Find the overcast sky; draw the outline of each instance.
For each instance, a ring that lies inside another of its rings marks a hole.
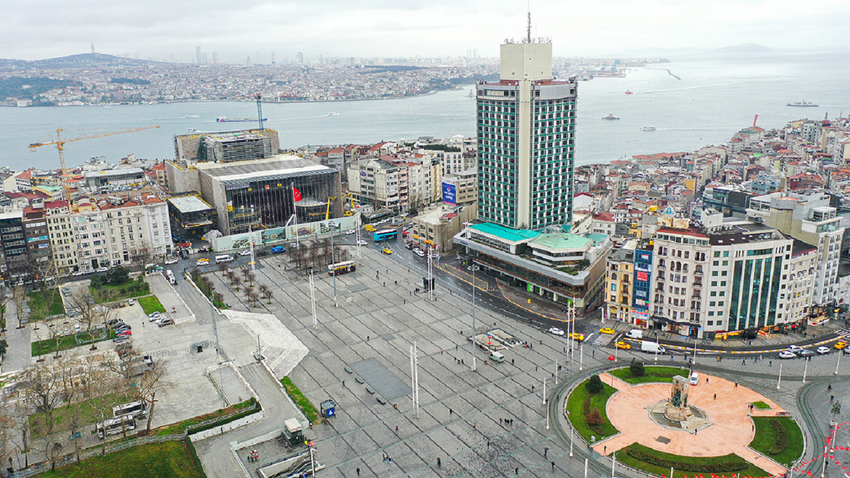
[[[220,61],[243,62],[248,55],[255,62],[268,63],[273,51],[279,63],[301,51],[307,59],[340,56],[369,57],[407,57],[466,56],[468,49],[477,49],[480,56],[495,57],[504,38],[525,36],[526,2],[521,0],[302,0],[298,1],[222,0],[35,0],[7,5],[0,17],[0,58],[34,60],[90,52],[92,41],[98,53],[188,62],[194,61],[196,45],[210,56],[216,50]],[[587,56],[626,53],[643,48],[715,48],[752,42],[776,49],[843,49],[850,38],[850,4],[847,0],[820,0],[811,3],[794,0],[531,0],[533,35],[552,37],[555,56]]]

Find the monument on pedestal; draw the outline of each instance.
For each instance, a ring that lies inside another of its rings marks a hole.
[[[678,375],[673,377],[671,385],[670,397],[649,407],[648,410],[653,421],[667,428],[684,430],[694,433],[699,429],[708,426],[710,422],[703,411],[689,404],[689,391],[690,387],[688,379]]]

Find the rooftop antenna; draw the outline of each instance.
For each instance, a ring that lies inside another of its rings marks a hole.
[[[529,0],[527,9],[528,13],[527,37],[527,43],[531,43],[531,21],[530,6],[530,2]]]

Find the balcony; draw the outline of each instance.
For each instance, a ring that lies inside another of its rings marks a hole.
[[[694,275],[698,277],[702,277],[703,275],[703,271],[701,270],[697,270],[693,272]]]
[[[702,285],[702,283],[700,282],[694,282],[693,285],[694,288],[697,289],[701,289]]]

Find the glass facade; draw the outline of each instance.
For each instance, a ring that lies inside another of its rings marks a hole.
[[[478,156],[479,154],[478,169],[479,219],[513,228],[517,228],[517,198],[516,194],[517,174],[517,105],[516,96],[507,96],[499,99],[479,99],[477,106]]]
[[[752,328],[758,328],[775,325],[779,288],[781,281],[782,262],[783,256],[779,255],[760,258],[748,258],[763,254],[772,254],[772,249],[748,251],[747,259],[734,261],[729,321],[727,330],[736,330]]]

